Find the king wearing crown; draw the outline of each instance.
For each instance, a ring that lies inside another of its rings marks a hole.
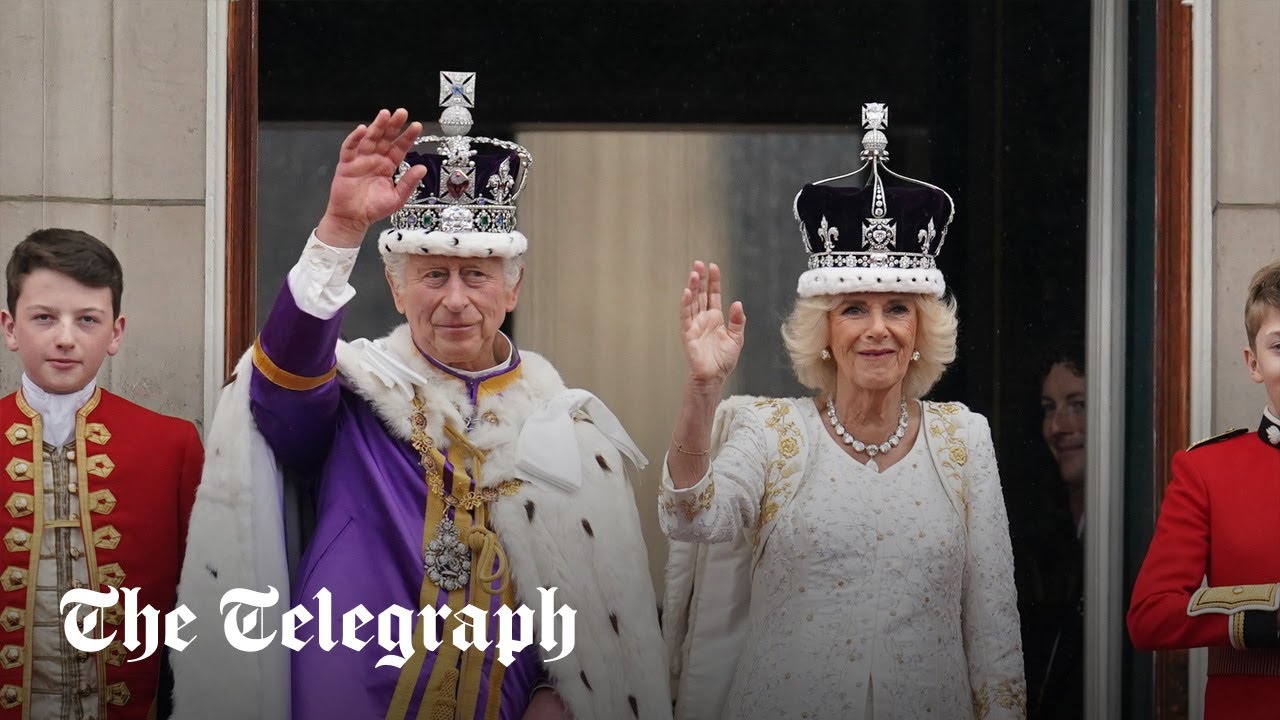
[[[430,718],[436,720],[671,718],[671,705],[653,589],[628,473],[646,461],[613,414],[589,391],[568,389],[547,359],[520,349],[498,329],[519,298],[527,239],[515,229],[516,203],[529,174],[531,154],[512,142],[468,136],[475,93],[474,73],[441,74],[442,135],[425,137],[402,109],[355,129],[342,144],[327,209],[220,402],[211,431],[203,489],[196,500],[179,599],[196,614],[201,640],[175,656],[175,717],[341,720]],[[390,216],[392,226],[377,238],[390,293],[407,322],[378,340],[339,341],[343,308],[355,293],[347,280],[370,225]],[[249,655],[234,649],[222,638],[220,598],[232,588],[279,591],[306,612],[252,616],[263,635],[288,629],[303,646],[290,653],[276,645]],[[554,589],[556,602],[577,611],[558,619],[576,626],[576,646],[567,656],[545,634],[545,621],[512,610],[540,607],[540,589]],[[413,647],[401,666],[378,661],[388,653],[379,612],[394,606],[416,610],[400,622]],[[491,641],[512,625],[531,642],[511,658]],[[304,480],[284,484],[280,468]]]

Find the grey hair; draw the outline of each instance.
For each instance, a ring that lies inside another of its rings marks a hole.
[[[821,351],[829,346],[829,326],[826,315],[839,304],[843,296],[824,295],[810,298],[799,298],[792,312],[782,326],[782,335],[796,375],[801,384],[830,396],[834,395],[836,380],[835,363],[822,360]],[[909,363],[907,373],[903,381],[903,389],[906,396],[915,399],[925,396],[941,377],[949,364],[955,360],[958,331],[957,307],[953,296],[941,299],[926,295],[913,295],[919,320],[916,331],[915,348],[921,355],[920,360]]]
[[[407,255],[402,253],[387,253],[382,255],[385,267],[397,290],[404,290],[405,269]],[[506,289],[512,289],[520,279],[525,263],[523,254],[512,257],[503,257],[503,273]]]

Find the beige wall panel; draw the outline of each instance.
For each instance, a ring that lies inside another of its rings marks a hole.
[[[28,233],[41,226],[43,209],[43,202],[0,202],[0,256],[5,264],[13,249]],[[22,372],[21,365],[17,355],[9,352],[6,345],[0,357],[0,396],[6,395],[17,388]],[[8,288],[3,273],[0,273],[0,287],[7,302]]]
[[[45,204],[42,226],[68,228],[83,231],[112,246],[112,230],[113,224],[112,207],[106,203],[62,202],[49,201]]]
[[[43,194],[48,196],[104,199],[111,196],[112,100],[112,3],[108,0],[49,0],[45,5],[44,161],[46,174]]]
[[[0,174],[0,196],[38,195],[43,191],[44,167],[42,155],[44,128],[42,121],[44,57],[44,0],[1,0],[0,5],[0,99]]]
[[[1244,367],[1242,351],[1246,344],[1244,328],[1244,304],[1249,281],[1256,270],[1267,262],[1280,258],[1280,210],[1273,208],[1243,209],[1219,208],[1215,217],[1214,317],[1213,404],[1213,426],[1218,432],[1230,427],[1255,428],[1265,401],[1264,390],[1250,380]]]
[[[116,199],[178,199],[203,201],[205,186],[206,5],[202,0],[113,0],[115,36],[112,190]]]
[[[726,258],[725,203],[719,193],[725,179],[717,167],[716,137],[707,133],[542,131],[522,133],[518,139],[532,151],[535,161],[528,190],[521,200],[520,227],[529,238],[528,267],[515,322],[520,346],[544,354],[557,366],[569,386],[585,387],[600,396],[618,416],[652,463],[635,481],[634,490],[648,548],[655,587],[661,590],[667,543],[657,524],[656,497],[660,471],[687,372],[679,340],[678,308],[681,289],[694,258]]]
[[[125,275],[124,313],[127,319],[126,340],[112,367],[112,389],[133,401],[157,411],[196,421],[202,416],[203,360],[203,304],[204,208],[118,206],[114,208],[115,228],[113,248],[121,260]]]
[[[81,230],[92,235],[110,246],[113,242],[113,216],[112,207],[105,203],[59,202],[46,202],[44,208],[43,227],[57,227]],[[111,388],[113,358],[108,357],[97,375],[98,381],[106,387]]]
[[[1218,53],[1215,83],[1217,98],[1215,122],[1217,153],[1214,164],[1217,169],[1218,203],[1280,204],[1280,129],[1276,125],[1280,112],[1280,3],[1275,0],[1221,0],[1213,4],[1217,18],[1215,48]]]

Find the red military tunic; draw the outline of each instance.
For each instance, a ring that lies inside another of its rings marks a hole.
[[[140,662],[126,662],[120,604],[106,612],[102,632],[116,632],[116,641],[97,655],[77,652],[65,641],[55,599],[73,587],[140,587],[139,607],[152,606],[162,614],[173,609],[190,512],[203,461],[203,449],[193,424],[155,413],[98,388],[76,414],[75,432],[61,448],[44,443],[41,418],[19,391],[0,400],[0,483],[6,485],[0,493],[0,532],[4,541],[0,549],[0,720],[71,717],[144,719],[155,712],[160,651]],[[145,627],[139,622],[140,638],[145,644]]]
[[[1136,582],[1128,615],[1128,627],[1133,644],[1141,650],[1209,647],[1209,676],[1204,704],[1206,720],[1280,718],[1280,649],[1275,612],[1280,606],[1280,429],[1267,417],[1258,432],[1235,431],[1176,453],[1172,462],[1173,476],[1162,505],[1152,542]]]

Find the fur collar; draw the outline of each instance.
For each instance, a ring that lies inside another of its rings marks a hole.
[[[446,425],[459,433],[465,430],[471,406],[465,381],[438,369],[425,359],[414,344],[408,324],[402,324],[385,337],[374,342],[338,343],[337,360],[344,387],[364,399],[393,436],[407,442],[411,439],[412,396],[387,377],[386,372],[374,369],[370,356],[380,351],[386,351],[413,373],[407,378],[423,401],[427,424],[426,431],[438,445],[447,444]],[[478,486],[485,487],[513,478],[516,460],[517,437],[525,419],[546,401],[565,391],[565,386],[555,368],[539,354],[520,350],[520,363],[516,369],[481,384],[474,413],[475,421],[467,437],[474,446],[485,453],[484,471]]]

